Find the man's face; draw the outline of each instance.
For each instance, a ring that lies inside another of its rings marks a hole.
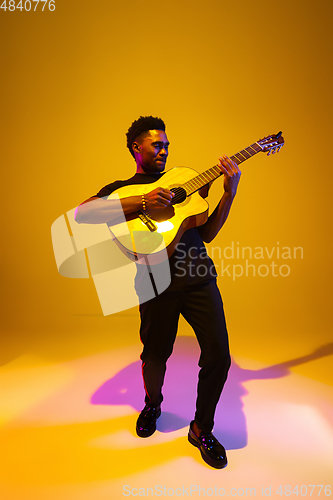
[[[137,173],[147,173],[145,174],[153,173],[164,172],[166,162],[168,155],[169,142],[166,133],[160,130],[150,130],[148,135],[142,139],[134,142],[133,147],[137,164]]]

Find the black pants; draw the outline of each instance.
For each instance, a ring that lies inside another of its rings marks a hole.
[[[210,433],[213,427],[215,410],[225,383],[230,365],[230,357],[227,331],[221,295],[214,279],[190,291],[172,292],[166,291],[153,299],[140,305],[141,323],[140,336],[144,347],[141,355],[143,376],[146,394],[145,402],[152,406],[157,406],[163,401],[162,389],[166,368],[166,362],[172,352],[178,326],[179,315],[181,314],[192,327],[195,333],[201,349],[199,363],[200,367],[197,394],[195,420],[199,428],[206,433]]]

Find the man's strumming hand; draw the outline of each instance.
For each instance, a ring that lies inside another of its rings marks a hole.
[[[147,212],[150,213],[156,210],[163,209],[169,206],[175,194],[168,189],[159,187],[144,195],[146,208]]]

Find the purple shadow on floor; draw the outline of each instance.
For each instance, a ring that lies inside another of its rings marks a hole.
[[[305,356],[259,370],[249,370],[243,369],[233,361],[230,369],[229,375],[216,410],[215,419],[214,434],[228,450],[246,447],[248,436],[247,432],[246,417],[243,408],[243,397],[249,393],[242,384],[246,381],[253,380],[278,378],[286,376],[290,373],[289,368],[332,353],[332,344],[328,344]],[[196,395],[196,389],[199,369],[198,362],[200,353],[198,344],[194,337],[178,336],[175,343],[173,354],[169,359],[163,389],[162,415],[157,422],[157,429],[161,432],[171,432],[188,426],[190,421],[194,418]],[[141,361],[137,360],[123,369],[97,389],[91,398],[91,403],[95,405],[130,405],[139,413],[144,406],[144,391],[141,370]]]

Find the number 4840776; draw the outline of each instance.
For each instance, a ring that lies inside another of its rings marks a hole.
[[[308,496],[318,496],[318,498],[322,494],[326,496],[331,496],[331,485],[304,485],[300,486],[296,485],[292,490],[292,485],[286,485],[283,490],[282,484],[275,492],[281,496],[289,496],[294,495],[298,496],[300,494],[301,497]]]
[[[21,0],[17,3],[13,0],[4,0],[0,6],[4,11],[10,10],[9,11],[21,10],[19,11],[32,11],[30,10],[36,11],[40,2],[41,4],[38,10],[44,11],[47,4],[49,11],[55,11],[55,0]]]

